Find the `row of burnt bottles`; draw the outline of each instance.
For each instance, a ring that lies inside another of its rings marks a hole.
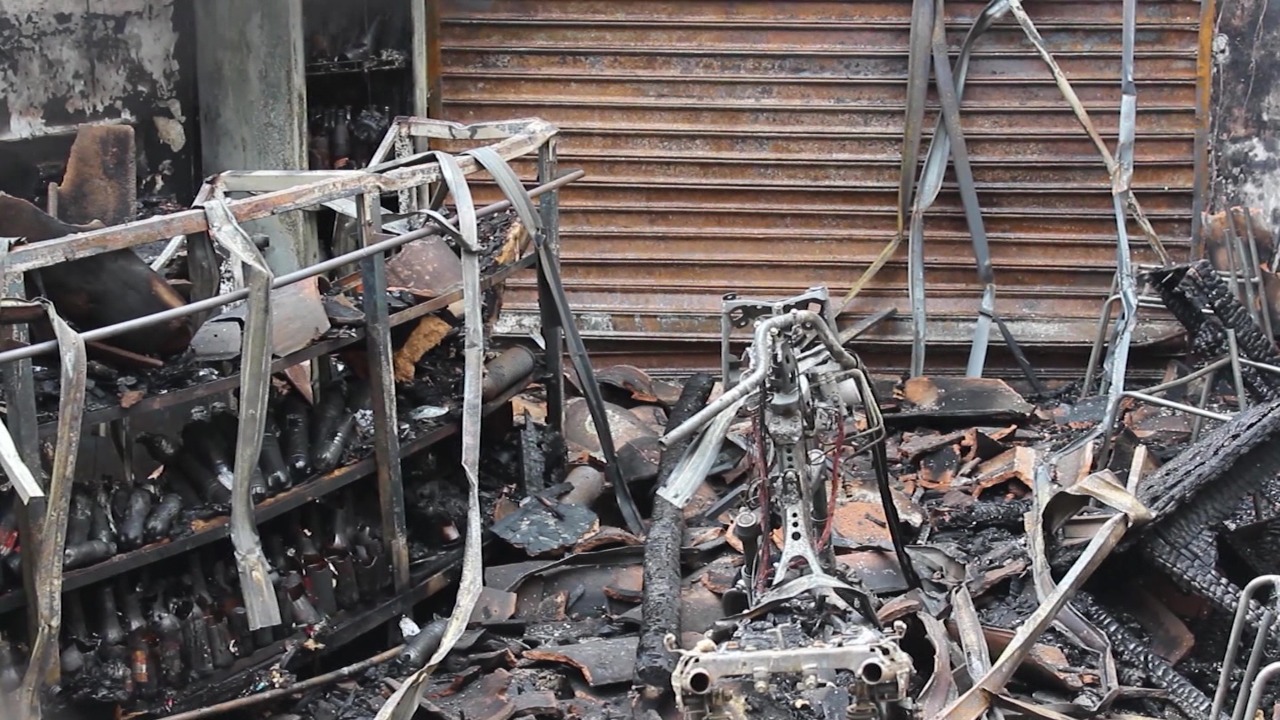
[[[279,626],[251,631],[234,564],[222,558],[205,566],[197,552],[182,560],[188,570],[164,578],[148,571],[66,595],[62,655],[63,691],[72,701],[150,704],[186,686],[233,667],[235,662],[301,632],[321,638],[336,616],[386,599],[392,586],[392,570],[382,541],[369,526],[353,521],[345,510],[335,510],[324,520],[313,510],[307,523],[295,522],[287,532],[267,534],[264,541],[283,622]]]
[[[64,554],[64,570],[81,569],[155,542],[191,532],[191,519],[212,517],[228,512],[234,479],[234,456],[239,420],[226,404],[217,404],[193,409],[177,440],[161,434],[143,434],[137,440],[161,466],[152,476],[138,482],[78,481],[73,489]],[[267,416],[260,459],[250,479],[250,492],[255,503],[278,494],[315,475],[334,471],[361,434],[360,417],[367,415],[370,400],[368,383],[339,381],[329,384],[314,408],[295,391],[276,397]],[[0,516],[0,593],[21,587],[21,562],[16,503],[12,501]]]
[[[370,106],[357,110],[350,106],[313,108],[310,115],[308,148],[309,166],[311,170],[332,169],[356,169],[366,167],[390,126],[392,116],[390,106]]]

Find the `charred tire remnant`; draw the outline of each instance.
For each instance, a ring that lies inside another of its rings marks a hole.
[[[1137,496],[1151,511],[1154,519],[1147,529],[1158,527],[1177,513],[1186,512],[1204,525],[1224,520],[1229,517],[1239,499],[1252,489],[1280,474],[1280,443],[1274,442],[1280,434],[1280,401],[1273,401],[1253,407],[1233,418],[1181,452],[1142,483]],[[1212,489],[1212,493],[1202,498],[1196,497],[1203,491]],[[1195,496],[1198,502],[1189,503]],[[1204,502],[1212,497],[1213,503]]]
[[[655,497],[651,524],[645,547],[643,574],[643,627],[637,650],[635,684],[642,689],[641,701],[658,702],[671,694],[671,678],[677,659],[675,655],[666,649],[665,639],[668,634],[680,635],[681,572],[680,555],[684,527],[682,510],[661,497]],[[697,374],[687,381],[669,419],[669,427],[678,427],[705,406],[715,381],[707,374]],[[669,478],[691,440],[684,440],[664,449],[661,456],[658,478],[659,487]]]
[[[1237,416],[1185,450],[1157,471],[1139,488],[1138,497],[1152,511],[1154,519],[1139,539],[1142,554],[1186,591],[1200,595],[1220,609],[1232,614],[1241,590],[1218,570],[1214,530],[1233,513],[1243,498],[1280,474],[1280,400],[1253,407]],[[1252,625],[1260,627],[1264,611],[1255,603],[1247,614]]]
[[[1227,328],[1235,331],[1241,352],[1249,359],[1267,364],[1280,364],[1280,355],[1248,311],[1232,293],[1207,260],[1202,260],[1192,265],[1158,270],[1150,276],[1160,294],[1164,304],[1187,330],[1195,353],[1205,359],[1213,359],[1228,352]],[[1248,389],[1259,401],[1280,397],[1280,381],[1251,367],[1242,367],[1241,373]],[[1206,315],[1205,310],[1213,310],[1213,316]]]
[[[1211,550],[1213,541],[1206,543],[1211,552],[1206,553],[1198,551],[1196,547],[1205,543],[1190,545],[1165,537],[1163,531],[1158,528],[1155,534],[1144,539],[1141,548],[1143,556],[1172,580],[1181,590],[1202,597],[1223,613],[1232,614],[1236,611],[1237,604],[1242,588],[1231,581],[1217,569],[1217,554]],[[1264,618],[1264,609],[1257,603],[1252,601],[1247,616],[1250,626],[1261,628]]]
[[[1085,593],[1080,593],[1071,601],[1074,608],[1106,635],[1118,660],[1122,665],[1142,672],[1153,685],[1168,692],[1170,702],[1188,718],[1208,718],[1212,710],[1211,700],[1171,666],[1168,662],[1151,651],[1148,645],[1135,636],[1093,598]]]
[[[952,530],[973,530],[991,527],[1007,528],[1013,530],[1021,530],[1024,526],[1026,513],[1032,510],[1032,502],[1028,500],[997,501],[979,501],[937,517],[933,523],[934,529],[939,531]]]

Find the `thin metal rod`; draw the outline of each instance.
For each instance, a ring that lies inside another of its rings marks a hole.
[[[1229,354],[1235,387],[1238,398],[1238,406],[1241,411],[1247,409],[1248,403],[1241,369],[1239,349],[1234,329],[1228,328],[1226,332],[1229,346]]]
[[[1263,691],[1275,676],[1280,673],[1280,662],[1276,662],[1268,665],[1258,676],[1254,682],[1251,691],[1248,705],[1241,717],[1256,717],[1263,697]]]
[[[1135,391],[1126,391],[1123,396],[1140,400],[1164,407],[1183,411],[1188,413],[1223,422],[1229,421],[1232,416],[1216,413],[1155,396]]]
[[[1245,228],[1248,241],[1248,248],[1251,267],[1256,278],[1262,323],[1267,335],[1268,341],[1274,343],[1274,335],[1269,301],[1258,250],[1257,240],[1252,225],[1252,214],[1246,209],[1244,215]]]
[[[1232,675],[1238,659],[1238,647],[1243,635],[1252,599],[1263,586],[1271,585],[1274,592],[1280,591],[1280,575],[1263,575],[1249,582],[1241,593],[1235,616],[1209,718],[1220,718],[1224,709]],[[1268,666],[1259,678],[1269,677],[1268,672],[1272,666]],[[1264,627],[1260,632],[1266,632]]]
[[[394,249],[409,242],[425,238],[446,230],[437,220],[426,225],[421,229],[380,242],[276,278],[272,284],[272,289],[283,287],[339,268],[367,257]],[[223,306],[248,297],[250,291],[246,288],[179,307],[88,331],[82,334],[86,342],[104,340],[128,332]],[[56,351],[57,341],[47,341],[0,353],[0,364],[31,358]],[[558,189],[584,176],[585,172],[578,170],[529,190],[530,196],[535,197],[543,193]],[[512,207],[508,199],[476,209],[477,217],[485,217],[499,213]]]
[[[1251,360],[1247,358],[1241,357],[1240,360],[1241,364],[1249,366],[1253,368],[1276,374],[1280,374],[1280,367]]]
[[[1230,362],[1230,359],[1224,357],[1206,366],[1178,379],[1157,385],[1141,389],[1143,393],[1154,394],[1187,384],[1203,376],[1216,371]]]
[[[267,702],[297,695],[303,692],[352,677],[371,667],[389,662],[399,657],[405,646],[400,645],[372,657],[328,673],[295,683],[285,687],[239,698],[222,703],[166,717],[165,720],[198,720],[240,710]]]
[[[1276,615],[1276,610],[1274,604],[1265,611],[1263,621],[1257,631],[1237,698],[1237,703],[1233,718],[1242,720],[1245,714],[1244,709],[1250,697],[1250,686],[1257,677],[1259,668],[1262,662],[1266,643]]]
[[[1216,369],[1207,376],[1201,391],[1197,406],[1200,410],[1204,410],[1207,406],[1208,398],[1216,381],[1217,375]],[[1198,442],[1202,430],[1203,422],[1203,417],[1197,414],[1193,420],[1191,439],[1192,444]]]
[[[1104,301],[1100,315],[1094,342],[1088,362],[1085,376],[1081,392],[1081,397],[1087,397],[1093,382],[1095,371],[1102,355],[1102,349],[1106,341],[1107,331],[1111,321],[1114,305],[1122,299],[1119,295],[1112,294]],[[1113,278],[1112,292],[1114,292],[1118,284],[1115,278]]]

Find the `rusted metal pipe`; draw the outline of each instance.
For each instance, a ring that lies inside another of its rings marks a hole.
[[[496,357],[485,364],[482,388],[482,399],[486,402],[493,400],[521,380],[529,376],[534,370],[536,358],[533,352],[524,346],[517,345],[506,349]]]

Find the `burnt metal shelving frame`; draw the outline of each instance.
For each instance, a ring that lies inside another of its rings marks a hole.
[[[396,157],[359,171],[229,172],[212,177],[201,191],[197,208],[33,244],[8,247],[0,267],[9,307],[35,305],[24,301],[25,273],[64,262],[162,240],[187,243],[193,291],[188,305],[79,334],[65,325],[51,305],[38,301],[59,333],[56,341],[28,344],[26,325],[11,325],[5,332],[23,346],[0,353],[7,413],[0,437],[0,461],[21,499],[20,525],[25,590],[0,597],[0,613],[27,606],[33,652],[20,704],[33,717],[39,717],[44,689],[58,682],[57,650],[62,594],[231,536],[235,546],[245,604],[258,625],[271,625],[276,612],[273,596],[266,608],[265,575],[256,525],[371,475],[377,477],[383,540],[392,562],[395,596],[370,611],[345,618],[329,649],[380,623],[441,587],[446,569],[414,582],[410,574],[399,460],[467,429],[457,422],[443,423],[400,445],[389,330],[442,309],[464,297],[463,287],[393,314],[387,308],[386,254],[412,241],[460,232],[456,225],[508,209],[510,200],[469,210],[454,221],[442,215],[445,185],[456,185],[458,177],[487,169],[474,155],[416,151],[431,142],[484,144],[488,158],[510,159],[537,153],[538,186],[524,191],[537,199],[541,234],[534,239],[540,249],[490,274],[478,289],[491,288],[519,269],[537,266],[550,423],[559,428],[563,421],[561,365],[564,336],[548,277],[557,277],[558,233],[557,189],[583,175],[580,171],[558,176],[555,152],[556,127],[537,119],[467,125],[404,116],[396,119],[374,158]],[[63,572],[61,562],[78,436],[86,423],[118,422],[239,388],[241,412],[231,515],[213,520],[192,536],[148,546],[87,568]],[[248,496],[248,475],[259,453],[270,375],[362,341],[367,346],[375,433],[373,456],[313,479],[254,507]],[[189,315],[201,323],[213,309],[247,298],[249,302],[239,374],[145,398],[127,408],[115,406],[84,412],[84,344]],[[322,340],[282,358],[270,357],[270,290],[358,263],[364,295],[365,328],[349,336]],[[338,257],[274,278],[239,224],[346,198],[355,199],[360,246]],[[42,428],[36,412],[32,358],[57,352],[64,372],[58,419]],[[248,287],[217,295],[216,242],[244,267]],[[401,212],[426,221],[421,228],[390,237],[385,232],[381,197],[398,192]],[[48,483],[40,483],[40,431],[56,431],[55,456]],[[508,402],[532,378],[525,378],[483,407],[484,415]],[[231,193],[249,193],[249,197],[227,199]]]

